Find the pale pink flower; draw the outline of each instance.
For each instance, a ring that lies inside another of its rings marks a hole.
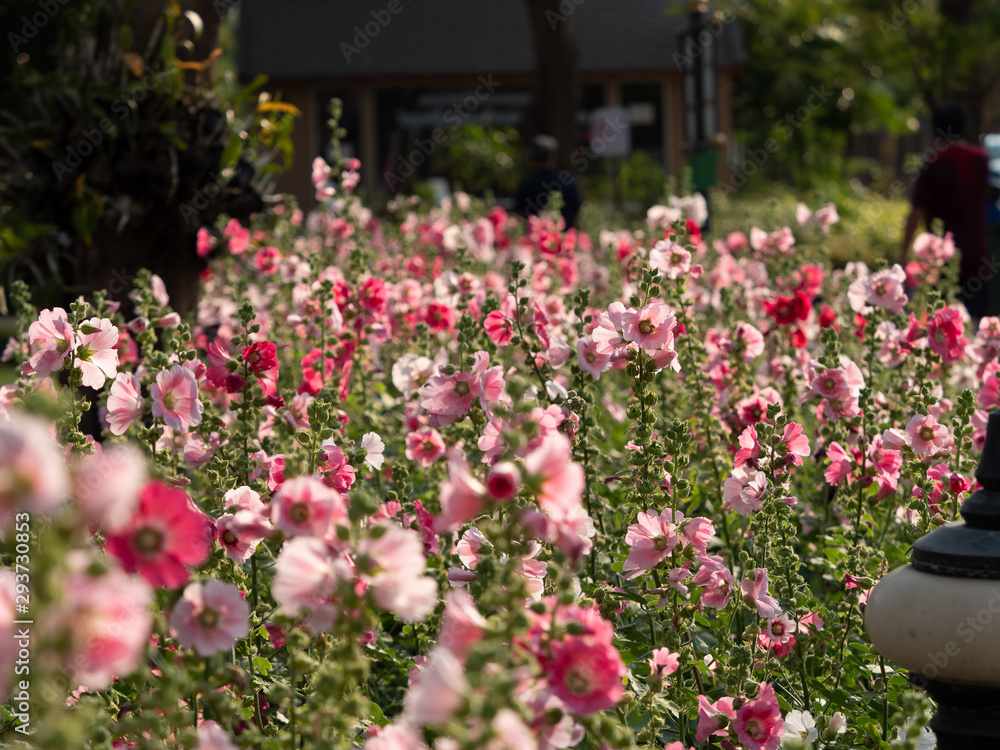
[[[446,452],[446,446],[443,439],[438,431],[431,427],[424,426],[408,434],[405,441],[405,452],[406,458],[417,463],[424,468],[428,468]]]
[[[139,379],[133,373],[120,372],[116,376],[111,388],[107,404],[107,419],[110,431],[115,435],[119,436],[125,433],[132,423],[142,415],[144,407],[144,402],[141,395],[141,387]]]
[[[673,345],[673,331],[676,326],[676,318],[668,306],[662,303],[649,303],[638,311],[630,310],[622,314],[622,337],[625,341],[638,343],[648,354],[660,349],[671,349]]]
[[[437,606],[438,585],[435,579],[425,576],[426,562],[423,543],[417,533],[410,529],[404,529],[394,522],[384,521],[376,525],[360,543],[358,551],[357,566],[361,579],[369,584],[374,600],[380,608],[390,611],[408,622],[423,621]]]
[[[17,412],[11,412],[10,419],[0,422],[0,531],[9,528],[16,512],[50,513],[65,501],[69,493],[69,482],[63,456],[51,438],[52,428],[37,418]]]
[[[628,559],[624,563],[623,572],[626,572],[625,580],[631,580],[653,569],[668,556],[680,540],[672,519],[672,512],[669,508],[657,514],[655,509],[637,513],[637,523],[629,526],[625,539],[630,548]]]
[[[694,517],[686,520],[683,524],[681,530],[683,537],[699,552],[704,554],[708,543],[715,533],[715,529],[713,524],[709,519],[702,517]]]
[[[835,441],[830,443],[827,449],[827,457],[830,463],[825,472],[824,476],[827,482],[832,485],[838,484],[842,479],[850,474],[853,468],[855,462],[854,457],[845,450],[838,442]]]
[[[592,337],[585,337],[579,339],[577,343],[577,361],[580,367],[590,373],[595,379],[599,379],[601,374],[606,371],[611,367],[611,359],[610,355],[597,352],[597,344]]]
[[[482,557],[479,553],[479,549],[487,541],[482,533],[478,528],[473,527],[465,531],[456,545],[456,552],[463,564],[470,568],[475,568]]]
[[[487,626],[486,620],[479,612],[471,595],[463,589],[452,589],[445,594],[445,610],[437,640],[438,644],[449,650],[462,662],[470,649],[483,638],[483,631]]]
[[[409,722],[417,726],[430,725],[434,726],[446,724],[461,706],[468,688],[461,664],[456,656],[446,648],[439,646],[431,650],[426,667],[419,671],[404,700],[404,715]]]
[[[748,515],[762,507],[764,494],[767,488],[767,482],[766,475],[747,464],[734,468],[731,475],[725,482],[723,486],[723,498],[727,507],[743,515]]]
[[[691,581],[693,585],[703,586],[700,601],[702,605],[719,610],[725,609],[728,604],[732,592],[733,577],[720,556],[701,555],[701,566]]]
[[[776,617],[769,619],[766,634],[769,639],[773,642],[787,643],[792,638],[792,634],[796,631],[796,623],[786,614],[782,613]]]
[[[71,571],[62,581],[62,596],[52,610],[47,611],[42,629],[65,643],[64,662],[74,685],[80,685],[94,692],[107,688],[116,677],[126,677],[141,665],[152,630],[153,620],[150,610],[153,603],[153,594],[148,584],[113,566],[100,576],[92,576],[87,569],[92,561],[85,554],[70,558]]]
[[[275,564],[275,575],[271,587],[272,594],[282,613],[292,617],[307,614],[304,624],[311,632],[322,632],[330,629],[339,614],[339,609],[334,597],[340,581],[353,579],[353,572],[348,561],[335,553],[320,539],[313,537],[296,537],[285,542]]]
[[[502,708],[496,715],[491,723],[493,730],[497,736],[489,741],[485,746],[485,750],[537,750],[538,743],[532,731],[524,722],[516,712],[508,708]]]
[[[182,596],[175,605],[169,619],[171,635],[182,646],[193,649],[201,656],[205,657],[232,649],[238,639],[247,636],[249,632],[249,608],[240,589],[232,584],[210,579],[204,583],[192,582],[185,589]]]
[[[939,424],[933,416],[917,414],[910,419],[906,427],[907,443],[916,455],[923,458],[932,456],[941,451],[950,435],[946,426]]]
[[[79,325],[75,351],[74,366],[80,369],[82,377],[81,381],[83,385],[99,390],[103,388],[106,378],[115,378],[119,361],[117,348],[119,337],[119,332],[109,319],[101,319],[94,317]]]
[[[232,513],[225,513],[216,522],[216,529],[219,541],[225,550],[228,558],[236,562],[244,563],[255,553],[259,544],[273,532],[272,524],[267,518],[251,511],[239,509]]]
[[[905,290],[906,282],[906,273],[900,265],[896,264],[890,269],[878,271],[868,276],[855,279],[850,285],[847,294],[848,300],[854,312],[863,312],[868,305],[888,310],[894,314],[901,312],[905,306],[908,300]]]
[[[300,476],[284,482],[272,498],[271,507],[271,520],[275,527],[289,536],[300,535],[322,537],[335,533],[333,525],[347,523],[347,506],[340,492],[313,476]]]
[[[371,470],[376,471],[381,470],[384,460],[384,455],[385,445],[379,435],[373,432],[369,432],[362,436],[361,446],[366,452],[364,462]]]
[[[127,526],[138,507],[141,492],[149,477],[142,451],[133,444],[114,445],[102,451],[82,458],[73,470],[74,496],[82,511],[84,518],[104,531],[115,533]]]
[[[687,275],[691,269],[691,253],[679,244],[668,238],[657,242],[650,251],[649,260],[651,266],[671,280],[675,280]]]
[[[620,334],[623,328],[623,317],[628,311],[635,312],[633,309],[625,307],[623,303],[616,301],[610,304],[608,310],[599,314],[597,318],[597,324],[591,333],[597,354],[614,355],[625,342]]]
[[[676,672],[679,667],[679,654],[673,653],[667,648],[659,648],[653,650],[651,656],[647,661],[650,667],[651,674],[661,678],[667,676]]]
[[[374,734],[377,724],[370,728],[368,736],[362,750],[427,750],[427,746],[424,742],[421,734],[404,720],[381,728]],[[441,747],[435,750],[443,750]]]
[[[234,744],[227,731],[214,721],[202,721],[198,726],[198,750],[239,750],[238,746]]]
[[[744,601],[755,608],[761,617],[767,619],[773,619],[781,613],[781,609],[777,600],[768,594],[768,571],[764,568],[757,568],[752,579],[746,578],[740,582]]]
[[[776,750],[784,733],[784,723],[772,686],[762,683],[756,700],[748,702],[739,709],[733,724],[738,740],[748,750]]]
[[[156,381],[150,388],[153,402],[152,409],[153,416],[162,419],[168,426],[177,431],[186,432],[191,428],[200,424],[204,408],[198,397],[198,385],[194,374],[188,369],[180,365],[174,365],[168,370],[161,370],[156,377]]]
[[[927,231],[918,235],[914,240],[912,246],[916,257],[929,263],[934,266],[942,266],[955,255],[955,247],[952,235],[949,231],[944,237],[939,237]]]
[[[38,320],[31,323],[28,333],[28,341],[33,352],[28,362],[32,373],[40,377],[47,377],[51,372],[61,370],[66,358],[75,346],[75,337],[65,310],[61,308],[41,310]]]

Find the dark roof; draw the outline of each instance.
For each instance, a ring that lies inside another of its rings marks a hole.
[[[349,77],[383,75],[466,75],[470,73],[531,73],[535,65],[527,5],[524,0],[241,0],[240,9],[239,73],[247,78],[262,73],[274,78],[299,77]],[[565,7],[575,9],[567,16],[575,31],[581,72],[677,70],[674,56],[679,47],[678,33],[688,25],[688,0],[566,0]],[[743,57],[739,22],[725,23],[720,37],[711,39],[720,65],[738,65]],[[367,24],[380,29],[364,48],[347,58],[343,45],[355,46],[355,37]],[[389,19],[388,25],[377,25],[372,12]],[[387,12],[389,5],[399,9],[398,15]]]

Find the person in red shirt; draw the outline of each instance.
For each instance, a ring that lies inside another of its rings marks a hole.
[[[922,223],[929,229],[934,218],[941,219],[945,232],[951,232],[957,249],[961,251],[959,283],[963,289],[959,296],[973,318],[985,316],[990,303],[988,290],[993,271],[988,256],[987,223],[988,157],[985,150],[965,140],[966,115],[963,109],[955,104],[936,108],[932,117],[935,131],[945,142],[945,148],[927,158],[915,183],[911,202],[912,208],[906,223],[900,260],[904,267],[918,225]]]

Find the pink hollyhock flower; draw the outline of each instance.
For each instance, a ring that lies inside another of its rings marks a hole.
[[[622,568],[627,581],[653,569],[669,555],[680,539],[672,519],[672,511],[667,509],[658,514],[653,509],[638,513],[636,523],[629,526],[625,539],[630,548],[630,553]]]
[[[81,685],[93,693],[107,688],[116,677],[125,677],[141,665],[152,630],[153,620],[150,612],[154,595],[146,582],[126,574],[116,567],[111,567],[103,575],[93,576],[87,570],[90,560],[86,555],[74,556],[70,560],[71,571],[63,581],[63,592],[59,602],[47,614],[42,629],[50,632],[51,637],[65,644],[65,664],[74,685]]]
[[[606,371],[611,367],[611,357],[607,354],[602,354],[597,351],[597,343],[591,338],[586,337],[578,339],[577,346],[577,361],[580,367],[590,373],[595,379],[599,379],[601,374]]]
[[[704,554],[708,543],[715,533],[715,529],[713,524],[709,519],[702,517],[697,517],[686,520],[681,527],[682,536],[699,552]]]
[[[853,468],[854,462],[854,457],[845,450],[838,442],[835,441],[830,443],[827,449],[827,457],[830,463],[825,471],[824,476],[827,482],[832,485],[837,485],[842,479],[850,474]]]
[[[427,469],[445,453],[446,446],[440,434],[435,428],[425,426],[408,434],[405,441],[405,452],[406,458],[417,463]]]
[[[117,374],[111,387],[107,405],[107,419],[110,431],[117,436],[123,435],[135,420],[141,417],[145,405],[141,395],[141,385],[139,379],[132,373],[122,372]]]
[[[128,573],[137,571],[152,585],[158,587],[175,588],[187,582],[189,577],[187,567],[201,565],[207,558],[211,549],[211,522],[206,515],[196,508],[186,493],[152,480],[145,485],[140,496],[139,508],[125,528],[107,538],[106,550],[119,559]]]
[[[233,743],[227,731],[214,721],[202,721],[198,726],[198,750],[239,750],[238,746]]]
[[[244,254],[249,244],[250,238],[250,233],[248,229],[244,228],[237,219],[231,219],[224,230],[224,237],[228,240],[231,255],[240,255]]]
[[[377,471],[381,469],[384,461],[384,455],[385,445],[379,435],[373,432],[364,434],[361,441],[361,446],[366,452],[364,463],[373,471]]]
[[[324,483],[314,476],[299,476],[283,483],[273,497],[271,503],[271,520],[274,526],[288,536],[301,535],[319,537],[335,534],[334,525],[347,523],[347,511],[346,504],[340,492]]]
[[[94,317],[83,323],[79,327],[75,352],[74,366],[80,369],[82,376],[81,381],[83,385],[99,390],[103,388],[106,378],[115,378],[119,361],[117,348],[119,337],[119,332],[109,319],[102,319]]]
[[[369,276],[363,280],[358,289],[358,300],[361,307],[367,312],[377,315],[381,315],[386,311],[388,303],[388,291],[385,282],[380,278],[373,276]]]
[[[111,446],[101,452],[82,458],[73,471],[74,497],[81,508],[84,519],[105,531],[113,533],[127,526],[139,504],[140,493],[148,480],[148,474],[142,450],[131,444]]]
[[[258,271],[267,275],[274,274],[278,269],[283,257],[280,251],[274,246],[266,246],[257,251],[254,257],[254,264]]]
[[[196,252],[199,258],[203,258],[208,256],[215,245],[214,239],[207,228],[203,227],[197,231],[196,246]]]
[[[888,310],[894,314],[901,312],[905,306],[908,299],[905,291],[906,281],[906,273],[900,265],[896,264],[890,269],[879,271],[867,276],[857,278],[849,286],[847,296],[853,310],[859,313],[863,312],[868,305]]]
[[[730,697],[723,697],[714,703],[710,703],[707,697],[701,694],[697,697],[698,705],[698,727],[695,738],[698,743],[705,743],[710,736],[728,736],[728,723],[736,718],[736,713],[734,706],[734,700]]]
[[[748,702],[739,709],[733,724],[738,740],[748,750],[777,750],[784,732],[784,722],[772,687],[763,682],[756,700]]]
[[[751,425],[763,421],[767,421],[767,409],[770,404],[777,404],[780,408],[782,404],[782,399],[775,389],[767,387],[750,396],[740,400],[735,406],[735,410],[740,423],[744,425]]]
[[[704,587],[701,593],[700,601],[702,605],[719,610],[725,609],[729,601],[733,586],[733,577],[721,557],[704,555],[700,558],[701,566],[692,579],[692,584]]]
[[[450,423],[466,414],[470,409],[474,400],[480,396],[479,379],[475,374],[458,372],[450,376],[441,373],[431,376],[428,382],[421,387],[421,407],[430,413],[443,418],[441,423]]]
[[[435,609],[438,599],[438,586],[435,579],[423,575],[426,568],[423,545],[418,535],[412,530],[403,528],[391,521],[384,521],[370,528],[368,536],[362,539],[358,549],[357,566],[361,579],[369,584],[374,600],[379,607],[395,614],[407,622],[423,621]]]
[[[745,579],[740,582],[744,601],[755,608],[760,616],[766,619],[776,618],[782,612],[777,600],[768,594],[768,571],[764,568],[757,568],[752,579]]]
[[[259,381],[264,396],[275,396],[277,392],[276,385],[279,372],[279,365],[277,359],[276,347],[274,342],[256,342],[244,348],[242,355],[243,361],[248,363]]]
[[[658,241],[649,252],[649,264],[672,281],[687,275],[691,270],[691,253],[682,246],[672,240],[667,239]]]
[[[169,617],[171,636],[182,646],[193,649],[201,656],[208,656],[232,649],[238,639],[247,636],[249,632],[249,608],[240,589],[232,584],[216,580],[210,580],[203,583],[195,582],[188,584]]]
[[[668,648],[659,648],[653,650],[651,657],[647,661],[650,667],[651,674],[661,679],[677,671],[679,667],[679,655],[671,652]]]
[[[660,349],[671,349],[673,345],[673,331],[676,326],[676,319],[669,307],[662,303],[650,303],[637,311],[629,310],[622,314],[622,337],[625,341],[638,343],[648,354]]]
[[[225,550],[227,557],[232,560],[241,564],[247,561],[256,551],[259,544],[273,532],[272,524],[267,518],[251,511],[239,509],[234,512],[224,514],[216,521],[216,529],[219,541]]]
[[[796,623],[783,613],[778,616],[769,620],[766,633],[767,637],[773,642],[787,643],[796,629]]]
[[[325,482],[340,492],[348,492],[356,479],[355,473],[342,449],[336,446],[332,438],[324,441],[321,446],[322,451],[321,464],[320,468]]]
[[[955,247],[952,235],[949,231],[944,237],[939,237],[927,231],[918,235],[913,242],[913,248],[915,256],[935,266],[942,266],[955,255]]]
[[[440,302],[433,301],[428,304],[423,317],[424,321],[432,331],[453,331],[455,320],[455,313],[453,309],[447,305]]]
[[[507,346],[512,341],[515,330],[516,305],[513,295],[507,293],[503,299],[499,308],[488,313],[484,320],[484,329],[492,341],[498,346]]]
[[[907,443],[916,455],[923,458],[932,456],[941,451],[949,436],[947,427],[938,423],[933,416],[917,414],[910,419],[906,427]]]
[[[16,512],[45,513],[53,511],[65,501],[69,493],[69,484],[63,455],[50,437],[53,431],[51,426],[32,416],[11,412],[9,420],[0,421],[0,532],[10,528]]]
[[[275,565],[275,574],[272,584],[272,594],[282,613],[290,617],[297,617],[303,613],[308,614],[303,624],[312,632],[322,632],[330,629],[339,614],[339,607],[333,598],[341,581],[354,579],[353,571],[346,557],[337,555],[323,540],[313,537],[298,537],[286,541],[282,547]]]
[[[161,370],[156,377],[156,381],[150,388],[153,403],[152,408],[153,416],[161,419],[172,429],[186,433],[190,428],[200,424],[204,408],[198,397],[198,383],[193,373],[181,365],[174,365],[168,370]]]
[[[770,234],[756,227],[751,227],[750,244],[753,249],[761,254],[770,255],[779,254],[788,255],[794,252],[795,239],[791,229],[787,226]]]
[[[762,472],[752,468],[747,464],[734,469],[730,477],[725,482],[723,488],[723,498],[727,507],[743,515],[748,515],[762,507],[764,494],[767,488],[767,482],[766,475]]]
[[[491,723],[492,729],[497,736],[486,744],[485,750],[538,750],[538,743],[533,732],[513,709],[503,708],[496,715]]]
[[[760,454],[760,446],[757,440],[757,433],[755,428],[751,425],[744,429],[739,438],[740,449],[736,453],[734,457],[734,466],[739,467],[749,462],[752,467],[756,467],[758,458]]]
[[[61,370],[66,358],[72,351],[75,345],[75,337],[65,310],[61,308],[41,310],[38,320],[31,323],[28,333],[28,341],[33,353],[28,362],[31,372],[40,377],[47,377],[51,372]]]
[[[628,312],[636,312],[630,308],[626,308],[623,303],[616,301],[611,303],[607,311],[601,312],[597,318],[597,325],[591,333],[597,354],[614,355],[625,343],[621,335],[623,327],[623,316]]]
[[[927,346],[941,357],[946,364],[960,360],[965,355],[965,348],[969,342],[965,335],[965,322],[959,310],[952,308],[944,308],[936,313],[927,323]]]
[[[376,735],[373,730],[377,729],[377,725],[370,726],[368,736],[362,750],[427,750],[427,746],[424,742],[420,733],[403,720],[396,724],[390,724],[379,729]],[[444,750],[444,748],[437,748],[437,750]]]
[[[516,496],[521,483],[520,473],[516,465],[510,462],[500,462],[492,467],[486,479],[486,490],[492,499],[499,502],[504,502],[512,499]]]
[[[479,554],[479,550],[486,540],[481,531],[477,528],[473,527],[464,532],[462,536],[456,545],[456,552],[463,564],[470,568],[474,568],[483,557]]]
[[[446,724],[461,706],[468,688],[461,663],[453,653],[445,648],[438,646],[430,651],[427,664],[416,676],[404,700],[404,717],[412,724],[419,726],[436,726]]]
[[[449,451],[449,477],[441,486],[439,498],[441,510],[435,521],[436,532],[455,531],[464,523],[482,512],[487,491],[486,487],[471,474],[464,453],[457,447]]]
[[[546,664],[550,690],[561,699],[569,712],[586,715],[615,707],[624,695],[622,680],[627,670],[618,652],[611,643],[600,642],[593,639],[568,636],[562,640],[550,643],[551,657]]]
[[[788,455],[794,456],[793,461],[794,465],[799,466],[803,464],[802,458],[810,455],[810,450],[808,438],[804,435],[802,425],[794,422],[790,422],[785,426],[781,442]]]
[[[582,466],[572,460],[572,448],[569,439],[561,433],[553,432],[546,435],[537,448],[525,457],[524,463],[527,474],[540,482],[536,498],[543,510],[558,508],[566,509],[580,505],[585,482],[585,476]]]
[[[452,589],[445,594],[445,610],[437,641],[439,645],[449,650],[462,662],[470,649],[483,638],[483,631],[487,626],[486,620],[479,612],[471,595],[463,589]]]

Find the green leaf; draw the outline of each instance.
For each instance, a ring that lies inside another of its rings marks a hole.
[[[269,673],[272,668],[271,662],[263,657],[258,656],[253,658],[253,665],[260,673],[265,675]]]

